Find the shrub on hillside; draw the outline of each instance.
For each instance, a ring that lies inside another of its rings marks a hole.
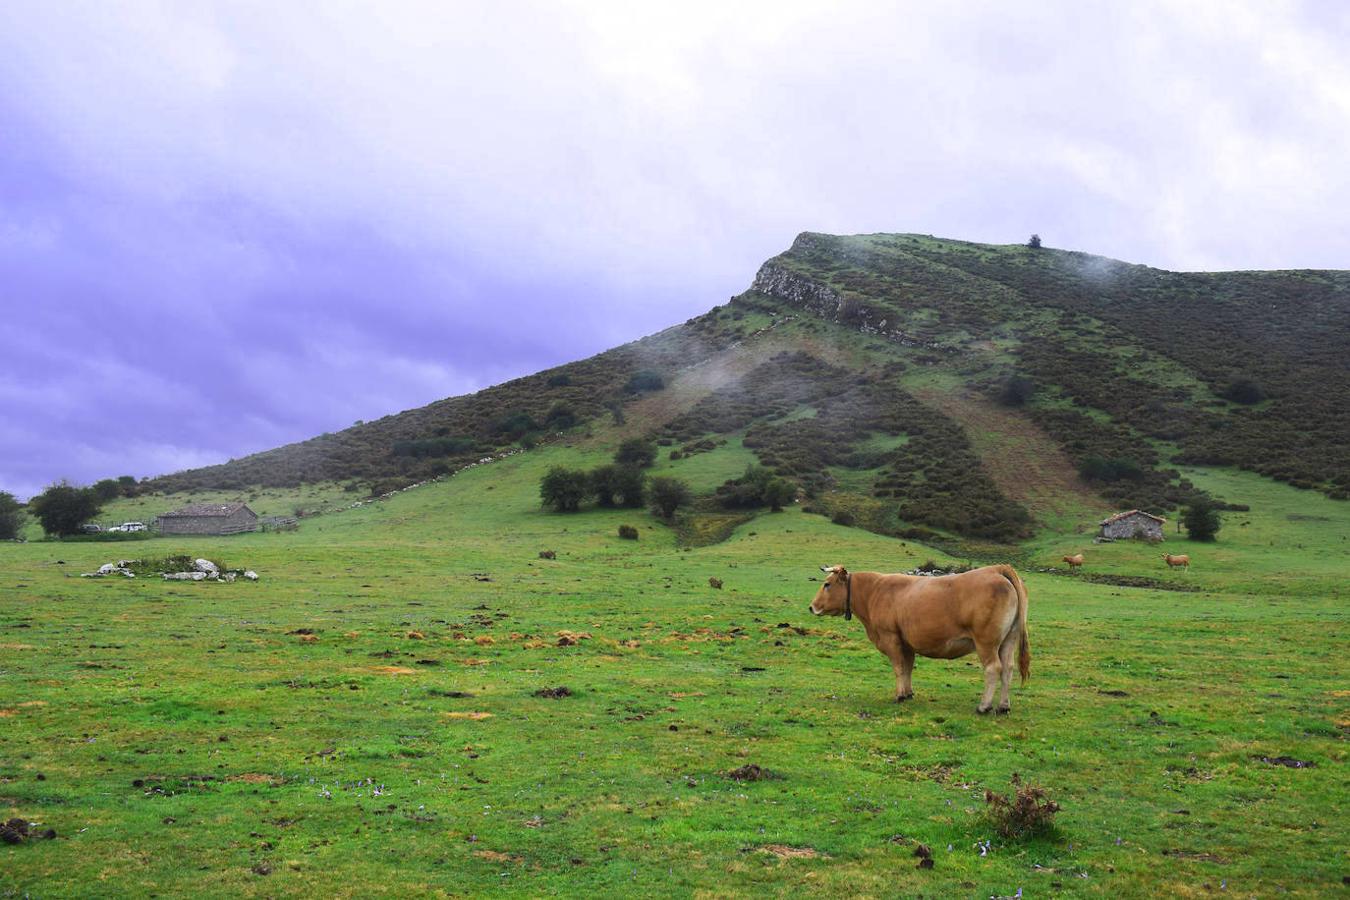
[[[618,528],[618,536],[623,539],[632,540],[639,540],[639,533],[636,527],[626,524],[621,524]]]
[[[1142,479],[1144,474],[1143,469],[1135,460],[1123,457],[1115,457],[1089,456],[1083,460],[1079,467],[1080,476],[1090,480],[1112,482],[1124,480],[1137,481]]]
[[[1019,375],[1015,375],[1008,378],[1004,383],[999,393],[998,400],[1003,406],[1018,407],[1025,405],[1035,392],[1035,383],[1030,379]]]
[[[0,540],[11,540],[17,538],[22,526],[24,513],[21,506],[13,495],[6,492],[0,492]]]
[[[560,512],[575,512],[591,493],[590,479],[586,471],[570,469],[563,467],[552,467],[541,480],[540,493],[542,504]]]
[[[113,479],[103,479],[94,483],[91,488],[100,503],[106,503],[121,496],[122,492],[121,486]]]
[[[624,441],[617,450],[614,459],[617,464],[643,468],[653,465],[657,454],[657,448],[652,441],[642,438],[632,438]]]
[[[64,481],[48,487],[43,493],[29,500],[28,509],[40,522],[45,532],[50,535],[65,536],[79,534],[83,525],[100,513],[102,505],[92,488],[78,488]]]
[[[1263,401],[1266,395],[1259,385],[1249,379],[1239,379],[1230,383],[1221,394],[1222,397],[1233,402],[1245,405],[1252,405]]]
[[[719,504],[728,509],[753,508],[768,506],[774,511],[780,511],[795,496],[795,487],[785,479],[775,475],[767,467],[750,465],[741,477],[727,481],[716,489],[715,496]]]
[[[693,497],[686,482],[677,478],[665,476],[651,478],[648,492],[655,512],[668,521],[680,507],[688,505]]]
[[[625,392],[633,394],[664,389],[664,378],[657,372],[652,370],[642,370],[632,374],[625,385]]]
[[[562,387],[571,385],[572,381],[570,375],[563,373],[559,373],[551,376],[546,380],[549,387]]]
[[[527,412],[517,411],[503,417],[494,423],[493,429],[496,434],[507,437],[512,440],[518,440],[527,433],[537,431],[539,427],[535,420]]]
[[[573,427],[578,421],[578,416],[575,410],[570,404],[563,402],[553,403],[547,414],[545,421],[548,426],[555,429],[563,430]]]
[[[599,505],[605,507],[618,506],[637,508],[642,506],[645,493],[645,477],[640,470],[630,465],[606,464],[591,470],[588,474],[590,488]]]
[[[1194,501],[1182,510],[1181,521],[1187,532],[1189,539],[1199,541],[1214,541],[1222,523],[1217,505],[1206,499],[1201,498]]]

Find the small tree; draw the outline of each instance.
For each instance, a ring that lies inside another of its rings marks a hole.
[[[49,487],[41,494],[29,500],[29,509],[38,519],[47,535],[68,536],[80,533],[81,527],[101,511],[101,504],[95,492],[89,488],[78,488],[64,481]]]
[[[1181,520],[1191,541],[1214,541],[1222,523],[1218,508],[1208,499],[1198,498],[1182,510]]]
[[[638,468],[631,466],[617,466],[613,484],[621,506],[631,508],[640,508],[643,504],[646,488],[646,479],[644,475]]]
[[[656,459],[657,451],[655,444],[645,438],[631,438],[623,442],[616,453],[614,459],[617,464],[643,468],[653,465]]]
[[[652,502],[654,511],[668,521],[680,507],[685,506],[691,501],[692,495],[686,482],[677,478],[665,476],[658,476],[650,480],[648,493]]]
[[[552,467],[540,482],[540,493],[542,504],[551,507],[559,512],[573,512],[578,510],[581,504],[591,493],[590,480],[586,472],[559,467]]]
[[[122,475],[117,478],[117,482],[123,495],[127,497],[133,497],[137,495],[138,487],[135,477],[130,475]]]
[[[22,526],[24,513],[21,506],[13,495],[6,492],[0,492],[0,540],[12,540],[18,537]]]
[[[599,505],[603,507],[611,507],[615,505],[615,496],[618,492],[616,484],[619,466],[611,464],[606,464],[591,470],[588,475],[590,490]]]
[[[100,503],[106,503],[120,496],[122,492],[121,487],[118,482],[112,479],[103,479],[93,484],[92,489]]]
[[[1034,249],[1040,249],[1042,245],[1041,239],[1038,234],[1032,234],[1027,243],[1027,247]]]

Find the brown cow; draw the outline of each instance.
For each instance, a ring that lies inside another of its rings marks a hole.
[[[952,660],[976,651],[985,672],[985,690],[976,712],[989,713],[1000,680],[1002,692],[998,713],[1010,710],[1009,690],[1015,649],[1022,682],[1030,675],[1030,652],[1027,627],[1027,593],[1021,578],[1010,565],[994,565],[958,574],[935,577],[848,571],[842,566],[821,567],[828,575],[808,609],[815,615],[857,615],[874,646],[891,660],[896,677],[896,702],[912,699],[911,677],[915,655]]]
[[[1062,557],[1062,560],[1067,563],[1070,569],[1075,569],[1082,566],[1085,560],[1083,553],[1079,553],[1072,556],[1067,555]]]
[[[1169,568],[1182,567],[1189,571],[1190,560],[1188,555],[1172,555],[1165,553],[1161,555]]]

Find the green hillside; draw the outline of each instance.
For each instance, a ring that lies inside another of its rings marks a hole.
[[[748,290],[720,308],[643,340],[538,374],[220,465],[160,477],[145,486],[152,491],[242,491],[341,482],[354,499],[447,475],[486,455],[549,441],[583,446],[618,435],[648,435],[681,459],[735,446],[740,464],[762,463],[793,482],[816,507],[883,534],[1015,542],[1062,518],[1132,506],[1168,515],[1199,490],[1178,468],[1194,464],[1243,468],[1342,500],[1350,494],[1350,272],[1172,273],[1073,252],[975,244],[914,235],[832,236],[806,233],[761,268]]]

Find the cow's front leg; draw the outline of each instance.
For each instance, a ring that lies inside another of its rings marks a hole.
[[[907,654],[907,649],[897,634],[878,632],[874,639],[875,646],[891,661],[896,680],[895,702],[901,702],[912,697],[912,690],[910,686],[910,679],[913,663],[912,650]]]

